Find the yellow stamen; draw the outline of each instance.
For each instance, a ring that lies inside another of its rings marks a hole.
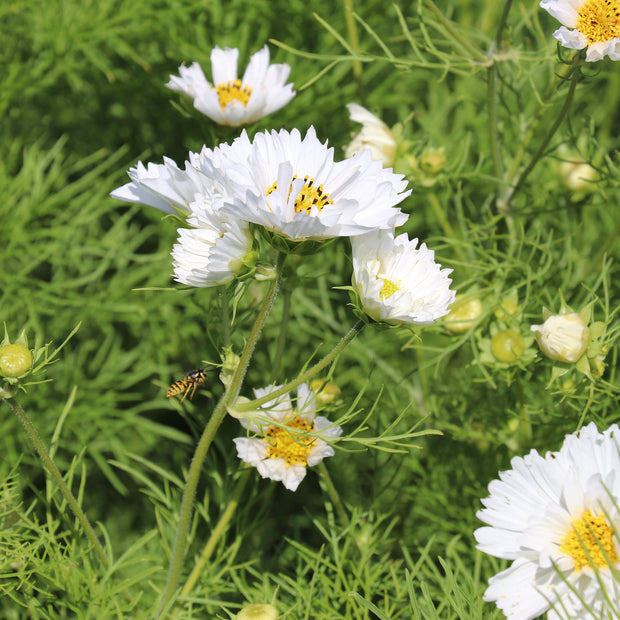
[[[620,0],[587,0],[578,10],[578,16],[576,29],[585,36],[590,44],[597,42],[605,42],[620,37]]]
[[[315,180],[306,175],[304,178],[305,183],[296,198],[294,209],[296,214],[303,211],[310,216],[312,207],[316,206],[320,213],[327,204],[333,204],[333,200],[329,198],[329,194],[325,193],[324,189],[322,185],[314,186]],[[266,193],[267,196],[276,190],[278,182],[274,182],[268,189]],[[292,185],[289,189],[287,200],[290,196],[292,189]],[[294,180],[298,177],[294,174],[293,178]]]
[[[239,101],[246,107],[252,92],[252,88],[242,85],[240,78],[216,86],[216,90],[221,108],[224,110],[228,104],[235,100]]]
[[[299,417],[294,417],[286,416],[283,426],[269,426],[264,435],[263,440],[268,444],[267,457],[276,459],[279,458],[284,458],[287,467],[297,464],[307,465],[307,458],[315,442],[315,438],[306,433],[314,430],[314,423],[305,420]],[[288,431],[289,427],[293,432]]]
[[[383,280],[383,286],[379,294],[381,299],[385,300],[392,296],[396,291],[400,290],[400,282],[394,282],[388,279],[376,276],[378,280]]]
[[[570,532],[562,539],[560,549],[575,561],[575,570],[579,571],[586,566],[593,565],[600,568],[604,567],[619,560],[614,543],[614,531],[607,522],[604,513],[595,518],[590,511],[586,509],[580,519],[573,520]]]

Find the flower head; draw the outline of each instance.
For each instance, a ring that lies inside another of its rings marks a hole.
[[[339,436],[342,432],[341,427],[332,425],[326,418],[316,415],[316,400],[306,384],[301,384],[298,389],[298,396],[294,407],[288,394],[267,403],[260,408],[258,415],[240,420],[243,426],[259,435],[255,438],[242,437],[234,439],[239,458],[257,468],[262,477],[282,482],[287,489],[295,491],[305,476],[307,466],[314,466],[324,458],[335,455],[334,449],[327,443],[328,438]],[[282,386],[272,386],[254,390],[257,398],[267,395]]]
[[[382,161],[384,167],[392,166],[396,154],[397,144],[394,135],[386,124],[361,105],[350,102],[347,106],[351,119],[362,124],[361,130],[352,136],[352,140],[345,149],[345,157],[351,157],[357,152],[366,149],[370,150],[373,160]]]
[[[536,339],[543,353],[551,359],[567,363],[574,363],[584,354],[590,341],[588,328],[583,318],[579,313],[571,312],[556,314],[551,314],[547,310],[545,322],[541,325],[534,325],[530,327],[535,334]]]
[[[284,84],[290,72],[290,66],[286,64],[269,64],[269,48],[265,46],[251,57],[242,79],[238,78],[237,68],[239,52],[236,48],[222,49],[216,46],[211,53],[211,64],[214,85],[208,82],[199,64],[195,62],[188,67],[181,65],[179,69],[180,76],[170,76],[170,81],[166,84],[170,89],[180,91],[194,99],[194,107],[217,123],[235,127],[259,120],[286,105],[295,95],[291,84]]]
[[[380,162],[373,161],[369,152],[365,151],[343,161],[334,162],[333,149],[320,142],[311,126],[303,140],[298,130],[258,133],[251,144],[245,132],[230,145],[221,145],[222,153],[236,168],[227,173],[236,197],[222,208],[242,219],[259,225],[291,241],[320,240],[341,236],[355,236],[377,229],[391,229],[406,222],[407,216],[394,206],[411,194],[403,177],[383,168]]]
[[[586,61],[599,61],[607,55],[613,60],[620,60],[620,0],[542,0],[539,5],[564,25],[552,34],[565,47],[579,50],[587,47]]]
[[[480,528],[474,532],[480,550],[497,557],[514,561],[510,567],[490,579],[483,600],[494,601],[507,617],[516,620],[530,620],[548,611],[550,620],[612,617],[617,614],[620,588],[617,572],[620,567],[620,542],[617,537],[620,527],[620,429],[615,424],[601,434],[592,422],[578,432],[567,436],[561,450],[541,456],[535,449],[523,458],[517,456],[511,461],[512,469],[502,473],[489,486],[490,497],[482,500],[485,508],[477,513],[478,518],[489,526]]]
[[[442,268],[434,259],[434,253],[423,244],[417,249],[418,239],[410,241],[405,233],[394,238],[392,231],[378,231],[352,238],[353,278],[353,288],[358,295],[364,311],[374,320],[393,324],[408,323],[420,325],[430,324],[448,312],[448,307],[455,299],[455,292],[449,289],[451,281],[448,277],[452,270]]]

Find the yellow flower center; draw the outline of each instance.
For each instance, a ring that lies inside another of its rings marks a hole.
[[[560,550],[572,558],[575,563],[575,570],[580,571],[583,567],[592,565],[601,568],[617,562],[619,558],[614,545],[614,531],[607,522],[604,514],[594,517],[590,511],[586,510],[579,519],[573,520],[570,532],[562,539]]]
[[[383,286],[379,294],[380,298],[384,301],[394,294],[396,291],[400,290],[400,282],[394,282],[386,278],[377,277],[378,280],[383,280]]]
[[[284,459],[287,467],[297,464],[307,465],[307,458],[315,442],[315,438],[307,434],[314,430],[314,423],[303,419],[299,417],[286,416],[283,426],[269,426],[264,434],[263,441],[268,444],[267,457],[276,459],[280,458]],[[291,433],[289,429],[294,430]]]
[[[304,185],[296,198],[294,207],[295,213],[304,212],[308,215],[310,215],[312,207],[316,206],[320,213],[327,204],[333,204],[333,200],[329,198],[329,194],[325,192],[322,185],[315,185],[315,180],[306,175],[304,178]],[[268,189],[266,193],[267,196],[276,190],[278,182],[274,182]],[[289,197],[293,187],[290,187],[288,197]],[[298,177],[294,174],[293,179]]]
[[[620,0],[587,0],[578,10],[578,16],[576,29],[585,36],[590,44],[597,42],[605,42],[620,37]]]
[[[222,110],[224,110],[228,104],[235,100],[239,101],[246,107],[252,92],[252,88],[242,85],[240,78],[235,80],[223,83],[215,87]]]

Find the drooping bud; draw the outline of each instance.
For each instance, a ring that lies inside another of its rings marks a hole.
[[[251,604],[245,606],[236,616],[236,620],[278,620],[279,616],[277,609],[273,605],[267,604]]]
[[[534,325],[530,327],[535,334],[536,339],[542,352],[551,359],[567,363],[574,363],[582,356],[588,347],[589,339],[589,329],[581,315],[575,312],[550,315],[542,325]]]

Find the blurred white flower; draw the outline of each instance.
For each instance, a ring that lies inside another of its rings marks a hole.
[[[449,289],[451,269],[443,269],[434,259],[434,253],[423,244],[417,249],[418,239],[410,241],[405,233],[395,237],[392,231],[376,231],[351,239],[353,264],[353,288],[359,297],[363,310],[374,320],[396,325],[403,323],[425,325],[448,313],[448,308],[455,298],[455,292]]]
[[[332,456],[336,453],[327,442],[330,437],[338,437],[342,432],[341,427],[332,425],[326,418],[316,415],[316,399],[306,384],[301,384],[298,389],[298,396],[294,406],[288,394],[264,404],[252,418],[244,418],[239,421],[245,428],[258,434],[257,438],[242,437],[234,439],[239,458],[257,468],[261,476],[276,481],[281,481],[288,490],[295,491],[305,476],[307,467],[316,465],[324,458]],[[253,390],[257,399],[276,390],[282,386],[272,386]],[[272,419],[276,424],[269,424]]]
[[[565,47],[579,50],[587,47],[586,60],[590,62],[601,60],[606,54],[613,60],[620,60],[620,2],[616,0],[542,0],[539,5],[564,25],[552,34]]]
[[[362,124],[361,130],[353,135],[352,140],[345,149],[345,157],[351,157],[357,152],[366,149],[370,150],[373,160],[382,161],[384,167],[391,167],[394,161],[397,145],[396,141],[392,132],[386,124],[361,105],[354,103],[348,103],[347,107],[352,120]]]
[[[302,140],[299,130],[258,133],[252,143],[245,132],[230,145],[219,145],[223,156],[230,162],[229,182],[234,189],[235,199],[224,205],[223,209],[248,222],[252,222],[293,241],[312,239],[318,240],[341,236],[355,236],[377,229],[391,229],[406,222],[407,216],[394,206],[411,194],[403,177],[381,167],[381,163],[372,160],[370,152],[366,151],[339,162],[334,162],[333,149],[318,140],[312,126]]]
[[[567,436],[559,452],[549,452],[543,457],[535,449],[524,457],[516,457],[511,460],[512,469],[499,474],[499,479],[489,483],[490,496],[482,501],[485,507],[477,513],[478,518],[491,527],[482,527],[474,532],[480,550],[490,555],[514,561],[510,567],[491,578],[484,596],[484,601],[495,602],[507,618],[515,620],[530,620],[546,612],[550,620],[574,620],[618,617],[620,596],[620,546],[617,535],[620,530],[620,430],[615,424],[601,434],[592,423],[575,433]]]
[[[548,315],[543,325],[531,325],[531,331],[535,332],[536,339],[542,352],[551,359],[566,363],[576,362],[585,352],[589,343],[589,330],[581,314],[574,312]]]
[[[214,86],[208,82],[199,64],[195,62],[188,67],[181,65],[179,69],[180,76],[170,76],[170,81],[165,85],[171,89],[180,91],[194,99],[194,107],[217,123],[233,127],[254,122],[285,106],[296,95],[291,84],[284,84],[290,73],[289,64],[269,64],[269,50],[267,46],[252,55],[242,79],[238,79],[237,67],[239,52],[236,48],[222,49],[216,46],[211,53],[211,67]]]

